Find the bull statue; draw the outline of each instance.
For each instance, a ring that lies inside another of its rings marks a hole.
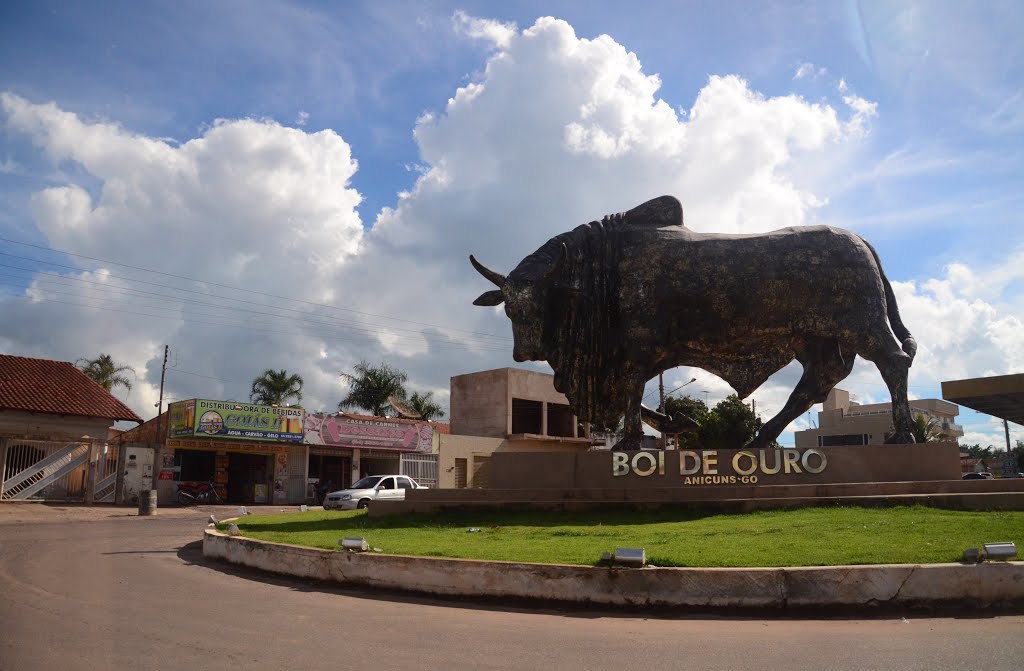
[[[685,228],[681,203],[671,196],[661,196],[624,213],[610,215],[554,237],[520,262],[507,277],[485,267],[470,255],[472,266],[498,287],[477,297],[475,306],[503,306],[513,328],[515,361],[546,360],[554,370],[554,388],[565,394],[578,417],[601,426],[613,426],[624,415],[624,435],[618,449],[637,449],[642,438],[641,421],[677,433],[693,423],[681,417],[669,418],[641,405],[646,382],[658,374],[681,365],[698,367],[722,377],[743,399],[795,358],[803,365],[803,374],[782,410],[762,426],[748,448],[769,448],[785,428],[850,374],[857,354],[875,363],[891,393],[894,429],[887,443],[913,443],[912,420],[907,394],[908,372],[916,350],[916,342],[901,320],[894,295],[874,249],[855,233],[827,226],[790,227],[762,234],[741,235],[700,233]]]

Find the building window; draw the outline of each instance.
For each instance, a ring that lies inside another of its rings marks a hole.
[[[512,403],[512,422],[511,433],[516,434],[528,433],[535,434],[542,434],[542,425],[543,403],[539,401],[535,401],[513,398]]]
[[[573,437],[573,422],[572,411],[568,405],[548,403],[547,409],[548,413],[547,435],[551,436],[568,437]]]
[[[467,459],[463,458],[455,458],[455,488],[467,488]]]

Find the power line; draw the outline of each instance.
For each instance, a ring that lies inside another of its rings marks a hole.
[[[211,376],[189,371],[173,368],[169,368],[168,372],[179,373],[214,380],[236,384],[240,384],[243,382],[236,380],[232,380]]]
[[[440,325],[362,311],[354,309],[309,301],[301,299],[227,285],[149,269],[41,246],[0,237],[0,240],[48,251],[91,260],[99,262],[184,280],[192,283],[209,285],[246,293],[265,296],[287,301],[300,303],[316,307],[353,313],[365,316],[396,321],[445,330],[475,334],[508,340],[507,336],[442,326]],[[0,255],[82,272],[82,268],[76,267],[36,258],[0,252]],[[109,277],[180,290],[188,290],[183,288],[149,282],[143,280],[110,274]],[[220,296],[204,290],[207,295],[233,300],[243,300],[225,296]]]
[[[174,301],[184,308],[200,305],[217,308],[273,317],[280,317],[277,313],[272,313],[229,305],[225,305],[154,292],[103,283],[73,277],[57,276],[76,283],[72,284],[55,279],[45,278],[33,280],[42,283],[52,283],[62,286],[77,287],[79,282],[102,288],[104,292],[115,292],[119,293],[130,292],[129,297],[137,298],[136,294],[165,298]],[[342,328],[376,334],[379,330],[402,331],[418,334],[424,338],[435,337],[426,333],[422,330],[412,329],[395,326],[381,326],[377,327],[365,326],[357,322],[351,322],[328,316],[324,317],[334,321],[326,322],[308,319],[309,312],[289,308],[272,306],[259,303],[253,303],[281,311],[295,312],[306,317],[305,321],[309,323]],[[498,343],[476,336],[469,336],[463,338],[487,345],[495,345]],[[52,293],[78,296],[78,293],[61,291],[44,286]],[[194,313],[198,315],[220,318],[230,315],[216,314]],[[0,277],[9,277],[15,279],[23,279],[16,276],[0,273]],[[88,298],[98,300],[108,300],[104,297],[84,296]],[[151,309],[164,309],[165,306],[150,306],[144,306]],[[407,339],[411,336],[394,335],[398,337]],[[215,297],[232,300],[225,297]],[[88,291],[89,287],[82,289]]]
[[[297,335],[320,338],[328,342],[357,342],[352,339],[341,338],[336,336],[326,336],[322,333],[297,331],[285,331],[256,327],[248,323],[237,324],[213,322],[188,318],[183,316],[173,316],[139,312],[113,307],[99,306],[47,298],[34,298],[22,295],[6,293],[13,298],[32,302],[43,301],[96,310],[111,311],[140,316],[175,320],[205,326],[212,326],[238,328],[250,331],[288,335]],[[451,346],[466,350],[475,349],[459,343],[426,339],[428,343],[437,346]],[[491,348],[479,347],[480,351],[506,351]],[[361,341],[372,344],[371,338],[367,337]]]

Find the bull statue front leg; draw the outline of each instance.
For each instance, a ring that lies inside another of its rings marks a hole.
[[[627,395],[622,437],[614,447],[618,450],[639,450],[642,446],[643,435],[641,415],[642,401],[644,385],[631,385],[631,392]]]

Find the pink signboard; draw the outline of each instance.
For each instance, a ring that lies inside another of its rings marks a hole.
[[[304,427],[305,443],[313,445],[321,445],[416,452],[430,452],[432,448],[433,427],[427,422],[401,422],[378,418],[357,417],[341,415],[306,414]]]

